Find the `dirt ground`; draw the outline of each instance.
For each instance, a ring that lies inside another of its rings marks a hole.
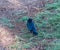
[[[25,23],[21,22],[21,23],[14,21],[19,18],[22,18],[23,16],[27,16],[30,17],[31,16],[34,17],[37,13],[43,11],[43,7],[44,5],[42,5],[42,0],[0,0],[0,18],[4,18],[5,17],[11,20],[11,21],[10,21],[15,27],[12,29],[7,27],[7,26],[0,26],[0,41],[2,41],[2,43],[0,42],[0,45],[9,45],[9,44],[12,44],[13,41],[15,41],[13,39],[16,34],[20,35],[19,34],[23,34],[23,32],[21,32],[21,29],[24,29],[26,26]],[[8,41],[6,40],[8,36]],[[2,49],[2,50],[6,50],[6,49]],[[6,36],[5,33],[7,33]],[[10,43],[7,43],[7,42],[10,42]],[[1,50],[1,47],[0,47],[0,50]],[[35,50],[34,48],[32,50]],[[53,2],[53,0],[51,2]],[[46,3],[44,2],[44,4]],[[4,37],[2,38],[2,36]],[[5,41],[3,41],[5,39]],[[21,13],[21,15],[20,14]],[[4,34],[2,35],[2,34]],[[12,37],[10,38],[10,37]],[[1,40],[1,39],[3,39]],[[44,0],[43,0],[44,1]],[[1,24],[0,24],[1,25]],[[13,41],[12,41],[13,40]],[[7,44],[6,44],[7,43]]]

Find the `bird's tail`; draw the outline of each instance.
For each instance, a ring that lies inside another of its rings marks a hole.
[[[34,37],[35,36],[38,35],[38,32],[33,32]]]

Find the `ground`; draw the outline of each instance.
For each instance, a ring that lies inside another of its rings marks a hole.
[[[59,41],[60,36],[59,31],[60,33],[59,28],[60,30],[60,23],[59,25],[60,21],[59,18],[60,20],[60,14],[59,16],[60,12],[60,8],[59,10],[60,3],[59,5],[60,1],[59,3],[60,0],[0,0],[0,47],[1,45],[0,50],[21,50],[19,49],[24,50],[28,50],[26,49],[30,50],[28,49],[33,50],[49,50],[49,47],[53,49],[51,50],[58,50],[59,48],[60,50],[59,46],[58,49],[57,48],[58,45],[57,44],[58,44],[60,40]],[[28,30],[26,26],[27,19],[30,17],[34,19],[33,20],[35,23],[37,30],[39,34],[37,37],[33,37],[32,35]],[[57,3],[58,1],[58,5]],[[52,46],[51,44],[52,42]],[[56,47],[55,46],[56,43]]]

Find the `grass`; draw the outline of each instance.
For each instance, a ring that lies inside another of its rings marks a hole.
[[[60,50],[60,45],[59,44],[60,43],[60,40],[59,40],[60,39],[60,4],[59,4],[60,2],[52,3],[52,4],[46,4],[46,7],[45,7],[46,8],[45,11],[42,12],[40,12],[38,14],[36,14],[36,16],[33,18],[33,20],[35,22],[36,27],[39,34],[38,34],[38,37],[35,38],[32,38],[34,36],[31,33],[28,33],[28,31],[26,27],[24,27],[24,29],[22,29],[22,30],[24,34],[21,35],[22,39],[25,39],[25,40],[28,39],[28,42],[25,42],[23,41],[21,42],[21,41],[19,41],[19,39],[20,37],[17,36],[17,37],[15,37],[16,38],[16,41],[15,44],[8,47],[11,47],[11,48],[17,48],[17,50],[21,49],[22,46],[23,48],[33,48],[33,46],[38,45],[38,42],[41,42],[44,43],[44,44],[47,43],[46,50]],[[0,18],[0,22],[2,25],[4,25],[4,26],[8,26],[9,28],[14,28],[14,25],[12,23],[10,23],[10,19],[7,18]],[[16,22],[19,22],[19,23],[22,22],[26,24],[27,20],[29,18],[28,16],[24,16],[15,20]],[[50,43],[48,43],[48,40],[45,39],[54,39],[53,41],[50,42]],[[17,12],[17,14],[16,15],[19,15],[22,14],[20,12]],[[33,40],[29,40],[31,37]],[[52,47],[49,45],[50,44],[52,45]],[[53,10],[53,12],[50,11]],[[55,39],[55,38],[57,38]],[[41,39],[43,39],[41,40]],[[56,39],[58,39],[56,40]],[[59,0],[60,1],[60,0]],[[43,45],[43,44],[42,44]],[[52,44],[53,44],[53,45]]]

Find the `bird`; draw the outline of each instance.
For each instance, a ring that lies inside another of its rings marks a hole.
[[[33,33],[34,36],[38,35],[38,33],[35,26],[33,20],[32,22],[32,18],[29,18],[27,21],[27,27],[30,32]]]

